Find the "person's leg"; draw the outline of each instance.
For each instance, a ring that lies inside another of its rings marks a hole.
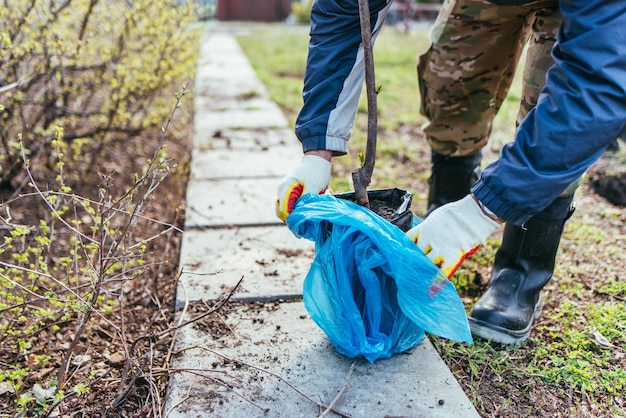
[[[574,193],[557,198],[552,204],[529,220],[524,226],[520,227],[507,223],[504,229],[501,247],[497,250],[488,289],[474,305],[471,310],[468,319],[471,331],[474,336],[500,343],[509,344],[522,342],[529,337],[533,323],[540,314],[542,306],[540,292],[552,277],[558,248],[565,223],[574,211],[573,201]]]
[[[547,6],[536,9],[529,17],[528,24],[531,28],[523,71],[522,94],[519,111],[517,117],[517,126],[536,104],[541,90],[544,86],[547,72],[554,63],[551,53],[555,43],[562,20],[562,16],[557,4],[549,4],[554,2],[548,2]],[[528,7],[539,7],[541,3],[532,3]]]
[[[528,8],[499,6],[476,0],[446,0],[433,28],[431,48],[421,57],[418,66],[418,74],[421,96],[421,111],[429,120],[422,127],[432,151],[432,174],[429,180],[428,214],[435,208],[465,196],[480,174],[481,150],[487,143],[494,117],[507,94],[530,30],[527,20]]]
[[[552,277],[561,236],[566,221],[574,211],[574,194],[579,184],[575,183],[548,207],[529,220],[522,228],[508,223],[504,229],[501,247],[497,250],[491,274],[489,288],[474,305],[469,316],[470,327],[474,336],[506,344],[522,342],[529,337],[534,320],[540,315],[542,304],[540,292]],[[551,54],[562,19],[558,7],[539,9],[531,22],[532,33],[528,48],[524,70],[522,95],[517,124],[535,107],[539,94],[545,83],[546,72],[554,63]]]

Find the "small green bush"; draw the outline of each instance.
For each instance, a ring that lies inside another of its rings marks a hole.
[[[308,0],[306,3],[302,2],[294,2],[292,5],[292,13],[297,23],[302,24],[309,24],[311,16],[311,11],[313,0]]]
[[[150,346],[157,339],[144,337],[165,319],[143,324],[133,318],[138,297],[160,306],[161,300],[174,294],[177,258],[169,264],[176,247],[184,189],[186,144],[189,139],[189,108],[181,100],[195,74],[198,50],[195,11],[176,0],[61,0],[26,0],[5,2],[0,9],[0,261],[0,385],[3,391],[0,408],[8,416],[42,416],[81,407],[75,400],[93,393],[105,400],[94,408],[104,412],[125,407],[126,396],[144,370],[145,358],[159,362]],[[155,376],[148,376],[149,392],[143,396],[155,416],[161,416]],[[105,376],[117,382],[109,392],[93,389]],[[106,364],[107,356],[115,352],[123,355],[115,367]],[[183,128],[168,129],[173,119]],[[94,351],[94,347],[107,347],[106,353]],[[173,146],[165,140],[177,140]],[[183,112],[174,112],[181,105]]]
[[[170,110],[172,94],[193,74],[196,64],[194,33],[185,29],[195,19],[191,8],[179,6],[176,0],[153,1],[149,0],[126,1],[72,0],[27,0],[7,2],[0,10],[0,158],[0,188],[19,187],[24,175],[23,149],[30,162],[31,171],[36,178],[46,178],[51,162],[47,159],[53,152],[51,145],[56,127],[62,127],[72,161],[84,160],[83,170],[89,170],[93,162],[110,148],[122,144],[130,137],[137,136],[145,129],[162,123]]]

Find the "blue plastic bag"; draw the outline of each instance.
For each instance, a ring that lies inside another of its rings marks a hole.
[[[369,210],[355,203],[328,195],[307,194],[301,197],[286,222],[293,235],[315,241],[316,254],[303,285],[303,297],[305,308],[313,320],[326,334],[338,352],[350,358],[364,357],[371,362],[410,349],[419,343],[427,332],[452,340],[471,343],[472,339],[464,306],[453,285],[447,278],[400,229]]]

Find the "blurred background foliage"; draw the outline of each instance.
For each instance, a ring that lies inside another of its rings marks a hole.
[[[101,155],[127,151],[124,147],[129,137],[136,137],[146,129],[163,123],[175,100],[174,94],[195,72],[197,50],[194,31],[187,29],[196,19],[191,6],[181,5],[175,0],[154,1],[148,0],[23,0],[4,3],[0,11],[0,152],[0,189],[19,190],[25,182],[23,156],[29,160],[30,169],[37,178],[44,179],[48,176],[54,151],[51,146],[57,128],[62,129],[64,141],[69,143],[67,159],[75,165],[73,175],[78,179]]]

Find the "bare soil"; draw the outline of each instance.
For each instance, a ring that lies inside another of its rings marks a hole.
[[[0,384],[0,416],[111,417],[160,417],[169,376],[168,369],[174,333],[174,307],[180,249],[182,233],[174,230],[150,241],[146,246],[145,270],[140,278],[129,280],[124,284],[122,297],[111,296],[119,286],[113,286],[107,290],[113,301],[123,299],[123,311],[119,304],[108,322],[93,316],[87,331],[78,340],[70,366],[71,386],[64,388],[67,395],[77,382],[89,388],[89,392],[81,396],[69,395],[60,403],[48,401],[45,410],[31,402],[21,413],[17,407],[19,395],[31,392],[37,382],[45,389],[55,380],[65,353],[76,334],[79,314],[44,325],[32,336],[24,329],[26,339],[33,343],[24,350],[15,350],[15,339],[10,335],[1,335],[0,362],[3,371],[21,367],[28,371],[18,392]],[[161,131],[156,129],[111,148],[78,179],[66,171],[66,179],[75,195],[98,201],[98,189],[106,183],[119,198],[135,181],[133,174],[141,172],[158,147]],[[187,130],[186,140],[172,140],[166,144],[168,158],[172,159],[171,167],[177,164],[165,178],[150,200],[146,202],[145,218],[134,223],[132,234],[137,237],[151,237],[164,229],[163,222],[181,229],[183,224],[185,192],[189,171],[191,131],[193,124],[176,126],[179,132]],[[10,215],[12,224],[37,226],[48,209],[40,197],[32,194],[33,190],[22,177],[16,180],[14,188],[0,190],[0,205],[10,201],[10,211],[4,206],[2,212]],[[62,238],[53,243],[54,260],[70,254],[71,246],[69,239]],[[36,181],[46,188],[55,182],[42,171],[37,173]],[[51,358],[45,368],[38,367],[36,357],[48,354]],[[12,262],[10,252],[5,252],[0,258],[4,262]],[[10,229],[3,224],[0,230],[0,237],[4,237]],[[121,341],[118,326],[123,329],[125,341]],[[190,111],[187,104],[179,112]],[[32,322],[24,322],[25,329]]]

